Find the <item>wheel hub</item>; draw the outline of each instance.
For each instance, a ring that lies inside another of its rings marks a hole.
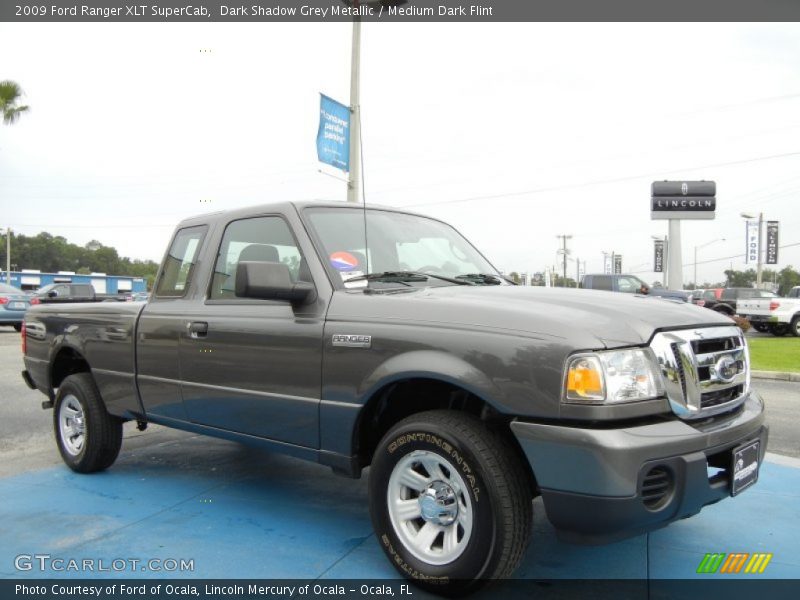
[[[439,525],[446,526],[452,524],[458,518],[459,507],[456,494],[452,487],[443,481],[433,481],[419,496],[419,501],[421,517],[426,521]]]

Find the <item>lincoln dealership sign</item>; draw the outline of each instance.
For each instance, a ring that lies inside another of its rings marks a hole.
[[[662,181],[651,184],[651,219],[714,219],[716,206],[716,184],[712,181]]]

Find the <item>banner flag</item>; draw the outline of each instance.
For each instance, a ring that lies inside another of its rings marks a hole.
[[[778,264],[779,233],[779,221],[768,221],[766,228],[766,264]]]
[[[654,272],[663,273],[664,251],[664,240],[654,240]]]
[[[752,264],[758,262],[760,250],[759,246],[760,242],[759,227],[759,222],[754,220],[748,220],[746,223],[746,264]]]
[[[320,93],[321,100],[320,105],[320,118],[317,139],[317,152],[319,161],[340,169],[345,172],[349,172],[350,134],[350,108]]]

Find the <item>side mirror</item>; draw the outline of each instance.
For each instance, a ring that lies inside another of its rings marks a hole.
[[[53,298],[58,296],[58,292],[54,290],[52,290],[48,292],[47,295],[49,298]]]
[[[286,264],[274,262],[255,262],[246,261],[238,263],[236,272],[235,285],[235,295],[239,297],[288,301],[294,304],[299,304],[313,299],[315,290],[313,284],[301,281],[296,282],[292,281],[289,269]]]

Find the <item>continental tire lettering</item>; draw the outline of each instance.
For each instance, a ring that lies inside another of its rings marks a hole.
[[[387,549],[391,557],[391,561],[395,563],[400,569],[414,579],[441,584],[446,584],[450,581],[448,577],[437,577],[429,576],[416,570],[409,566],[395,550],[387,534],[381,534],[381,541]]]
[[[433,445],[442,450],[444,454],[452,459],[461,469],[465,479],[469,484],[476,502],[480,502],[480,488],[471,468],[458,451],[447,441],[435,435],[425,432],[413,432],[401,435],[388,445],[387,449],[389,454],[393,454],[396,450],[409,443],[419,442]]]

